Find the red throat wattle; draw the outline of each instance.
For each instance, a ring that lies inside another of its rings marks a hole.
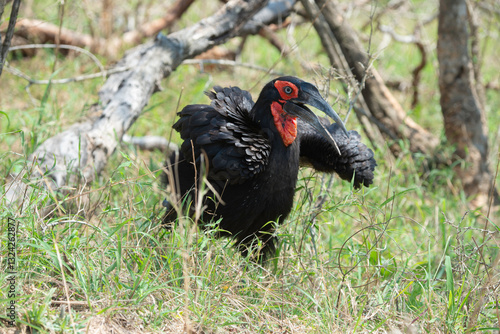
[[[276,128],[280,134],[282,139],[285,146],[289,146],[295,139],[297,135],[297,121],[296,117],[291,116],[284,111],[281,104],[277,102],[272,102],[271,106],[271,110]]]

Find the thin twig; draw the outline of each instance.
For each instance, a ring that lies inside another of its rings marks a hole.
[[[52,305],[59,305],[63,306],[70,305],[73,307],[84,307],[88,308],[89,306],[89,301],[84,301],[70,300],[69,302],[66,300],[51,300],[50,303]],[[94,302],[95,301],[90,301],[91,306]]]
[[[409,44],[413,44],[418,42],[417,36],[413,35],[401,35],[395,32],[393,28],[393,27],[388,26],[384,25],[380,25],[378,28],[381,32],[386,34],[388,35],[394,40],[401,43]]]
[[[6,63],[6,70],[15,75],[28,81],[30,85],[37,84],[65,84],[73,82],[77,82],[102,77],[106,77],[112,74],[126,71],[131,69],[131,67],[118,67],[90,74],[73,77],[58,79],[44,79],[40,80],[31,78],[30,76]],[[230,60],[210,59],[191,59],[183,61],[182,65],[191,65],[196,64],[202,66],[205,64],[213,64],[225,66],[243,67],[269,73],[271,75],[281,76],[285,74],[274,71],[264,67],[248,63],[242,63]],[[81,48],[68,46],[68,49]]]
[[[421,55],[421,59],[420,63],[416,66],[412,72],[413,76],[413,96],[411,104],[411,108],[413,109],[417,106],[419,99],[419,90],[418,88],[420,83],[421,75],[422,70],[424,69],[427,63],[427,55],[424,44],[420,41],[418,39],[415,44],[419,50]],[[416,32],[417,34],[417,29]]]
[[[393,28],[385,25],[380,25],[379,28],[380,31],[390,36],[394,40],[401,43],[410,44],[415,44],[417,47],[421,55],[421,60],[419,64],[414,68],[412,72],[413,76],[412,85],[413,83],[413,95],[411,104],[411,108],[415,108],[417,106],[419,98],[419,92],[418,87],[420,82],[422,69],[423,70],[427,63],[427,57],[426,48],[424,44],[419,37],[420,33],[420,29],[422,25],[417,25],[413,35],[401,35],[396,33]]]
[[[182,65],[189,65],[196,64],[202,66],[206,64],[211,64],[227,66],[239,67],[243,67],[260,71],[266,72],[272,75],[282,76],[284,74],[280,72],[273,71],[268,68],[248,63],[243,63],[231,60],[223,59],[190,59],[182,62]]]
[[[362,91],[365,87],[365,83],[371,68],[376,57],[373,56],[371,52],[371,43],[373,35],[373,23],[376,10],[376,2],[375,7],[371,9],[370,20],[370,36],[368,42],[368,48],[366,52],[368,56],[366,64],[361,64],[364,68],[363,76],[361,82],[358,82],[358,90],[354,98],[349,103],[349,107],[344,120],[344,123],[347,123],[350,114],[361,95]]]
[[[40,80],[34,79],[29,76],[16,68],[13,67],[6,63],[6,70],[13,74],[26,80],[29,82],[29,85],[38,84],[63,84],[82,81],[102,77],[106,77],[112,74],[127,71],[131,69],[131,66],[123,67],[117,67],[112,69],[90,74],[73,77],[60,79],[46,79]]]
[[[101,71],[106,71],[103,65],[95,55],[91,52],[83,48],[76,46],[63,44],[58,46],[57,44],[29,44],[26,45],[13,46],[9,48],[9,51],[28,49],[54,48],[66,49],[71,50],[82,53],[86,55],[93,60],[96,65],[98,66]]]
[[[162,152],[170,152],[179,150],[178,146],[174,143],[171,142],[165,138],[160,136],[149,136],[135,137],[125,134],[121,137],[123,142],[131,144],[139,148],[139,149],[148,151],[159,150]]]
[[[59,25],[54,24],[40,20],[26,18],[18,22],[16,34],[24,36],[29,39],[36,39],[38,35],[44,35],[48,40],[59,43],[76,45],[89,48],[96,53],[110,57],[116,58],[119,51],[123,45],[138,45],[143,38],[157,35],[162,30],[168,28],[179,19],[194,1],[192,0],[177,0],[171,7],[164,11],[165,15],[155,20],[149,21],[136,29],[125,33],[121,36],[106,39],[97,37],[92,34],[88,34],[82,33],[65,28],[61,26],[63,16],[60,15]],[[64,14],[64,8],[60,7],[60,14]]]
[[[11,13],[8,26],[7,31],[5,35],[5,38],[2,44],[0,44],[0,76],[1,76],[7,53],[9,49],[12,37],[14,33],[14,29],[20,5],[21,0],[14,0],[12,7]],[[1,37],[0,40],[1,43]]]
[[[88,226],[97,230],[105,235],[109,238],[109,235],[104,231],[98,227],[83,221],[73,220],[62,220],[64,221],[59,221],[47,224],[46,225],[42,227],[42,233],[45,233],[46,230],[51,227],[64,224],[71,223],[75,223],[83,225]]]
[[[373,58],[371,54],[369,54],[368,62],[368,67],[366,67],[361,81],[358,85],[358,90],[356,94],[353,99],[349,102],[349,107],[344,120],[345,125],[348,121],[349,116],[354,107],[361,95],[363,88],[364,90],[366,80],[369,72],[372,67],[373,63],[375,59]]]

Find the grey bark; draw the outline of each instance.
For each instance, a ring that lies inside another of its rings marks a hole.
[[[129,144],[133,145],[141,150],[151,151],[158,150],[166,154],[176,151],[178,151],[178,147],[175,143],[169,142],[166,138],[159,136],[132,137],[126,134],[123,135],[122,141]]]
[[[216,13],[192,26],[166,36],[160,35],[154,40],[133,48],[117,63],[117,67],[129,68],[128,70],[111,75],[99,92],[99,103],[102,108],[102,113],[98,118],[75,124],[66,130],[42,143],[28,159],[34,161],[36,168],[28,167],[33,173],[27,176],[33,183],[43,186],[51,191],[60,191],[67,185],[71,185],[80,180],[90,182],[101,172],[126,132],[139,116],[153,94],[160,89],[160,81],[169,75],[184,60],[195,56],[237,35],[256,32],[259,25],[272,23],[282,17],[286,17],[294,5],[295,0],[284,0],[272,2],[265,10],[258,12],[268,3],[260,0],[232,0]],[[24,175],[17,175],[14,180],[5,186],[7,200],[11,202],[23,197],[28,187],[21,180]],[[244,24],[253,17],[249,24]]]
[[[488,204],[488,196],[490,192],[494,194],[496,203],[499,202],[498,193],[491,187],[493,183],[493,177],[489,169],[488,156],[488,144],[485,115],[481,108],[474,86],[472,63],[469,56],[468,43],[469,35],[467,25],[467,6],[465,0],[441,0],[439,14],[437,51],[440,70],[439,80],[440,102],[444,119],[445,133],[449,142],[456,146],[455,158],[465,163],[457,164],[456,171],[460,177],[466,194],[474,197],[473,204],[477,206],[483,206]]]

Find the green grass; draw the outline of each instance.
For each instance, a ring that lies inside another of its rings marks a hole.
[[[61,317],[60,302],[66,300],[65,279],[71,301],[80,301],[72,314],[76,328],[85,328],[92,316],[101,316],[133,322],[131,326],[143,326],[154,332],[189,317],[193,323],[212,329],[228,330],[233,327],[250,332],[280,331],[285,329],[317,333],[384,330],[412,325],[423,331],[461,332],[468,323],[487,280],[481,257],[493,259],[499,250],[489,239],[481,255],[475,248],[482,239],[482,232],[473,226],[482,220],[474,211],[463,217],[454,197],[436,189],[431,195],[418,182],[412,187],[396,186],[404,182],[404,177],[384,174],[385,164],[380,165],[380,178],[391,181],[360,192],[353,192],[349,185],[334,180],[331,191],[320,191],[322,176],[303,171],[299,182],[295,209],[284,225],[279,228],[279,258],[263,268],[244,259],[232,248],[229,239],[215,240],[211,233],[198,230],[192,222],[183,220],[172,232],[159,228],[155,220],[160,213],[158,203],[161,199],[142,161],[124,155],[116,158],[116,172],[109,176],[111,184],[102,191],[93,190],[85,206],[87,215],[64,212],[42,220],[33,212],[44,205],[34,193],[23,212],[4,211],[4,217],[18,217],[18,306],[21,312],[20,323],[50,331],[73,331],[67,311]],[[487,294],[487,300],[478,319],[477,328],[495,327],[495,294]],[[313,199],[320,193],[328,198],[312,226],[310,217],[317,214]],[[398,169],[409,168],[407,162],[396,161]],[[77,220],[87,222],[95,227],[68,222]],[[45,230],[44,225],[61,223]],[[99,189],[97,183],[89,189]]]
[[[159,181],[159,170],[164,157],[160,152],[142,152],[122,143],[100,176],[89,185],[75,185],[70,194],[47,194],[36,188],[24,195],[22,204],[10,205],[4,201],[5,182],[0,193],[0,213],[1,267],[6,268],[7,220],[12,217],[18,223],[16,293],[17,325],[48,333],[114,331],[181,333],[188,325],[219,333],[381,333],[393,331],[428,333],[462,333],[469,330],[493,334],[499,330],[498,287],[498,224],[493,211],[489,220],[484,211],[470,209],[452,167],[426,170],[426,157],[413,156],[406,151],[396,160],[386,147],[373,148],[378,163],[375,185],[355,192],[350,184],[308,169],[301,169],[293,211],[276,232],[279,236],[278,257],[264,266],[254,264],[237,253],[229,239],[216,239],[214,230],[201,231],[190,219],[183,219],[170,231],[159,226],[164,192]],[[33,104],[24,89],[27,83],[5,71],[2,75],[2,89],[9,87],[12,98],[0,102],[0,169],[3,178],[25,169],[27,156],[43,141],[77,121],[87,117],[89,106],[97,101],[97,91],[104,81],[94,80],[64,85],[32,86]],[[216,84],[237,85],[250,90],[255,98],[269,77],[264,73],[239,67],[202,73],[195,66],[181,66],[161,84],[165,90],[155,94],[141,116],[128,132],[132,135],[160,135],[169,138],[177,105],[208,102],[202,91]],[[323,85],[328,72],[328,61],[313,30],[307,24],[295,27],[293,38],[298,44],[297,52],[284,59],[258,36],[249,38],[242,55],[242,61],[261,65]],[[431,49],[429,63],[423,73],[420,106],[408,112],[416,121],[437,134],[441,132],[436,56]],[[412,68],[420,59],[413,46],[393,43],[376,60],[375,65],[386,78],[409,78]],[[41,49],[35,58],[11,60],[11,64],[38,78],[50,78],[54,53]],[[491,167],[495,169],[500,100],[498,92],[488,90],[486,111],[492,146]],[[59,58],[57,77],[73,76],[95,70],[90,60],[80,54]],[[8,303],[6,273],[0,272],[0,319],[4,320]],[[67,27],[85,26],[83,10],[70,3],[65,22],[80,19]],[[57,6],[37,3],[40,18],[57,22]],[[498,62],[484,61],[484,77],[493,80],[498,72]],[[203,13],[195,6],[182,21],[180,27],[196,22]],[[351,17],[359,27],[367,19],[366,12],[356,8]],[[411,92],[402,91],[396,96],[408,110]],[[493,60],[495,50],[490,39],[485,60]],[[318,64],[316,72],[308,72],[300,63]],[[435,42],[434,26],[424,30],[430,41]],[[348,106],[337,100],[335,107],[342,116]],[[341,86],[332,82],[329,90],[343,94]],[[376,47],[383,36],[374,33],[372,46]],[[348,128],[362,129],[352,116]],[[284,30],[278,35],[293,46]],[[71,311],[61,305],[68,299],[72,302]],[[325,203],[318,209],[317,204],[322,195]],[[172,133],[173,141],[179,142],[178,134]],[[238,42],[231,41],[226,47],[234,47]]]

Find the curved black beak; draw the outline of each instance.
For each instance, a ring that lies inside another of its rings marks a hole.
[[[300,118],[312,126],[326,139],[334,145],[340,156],[341,154],[340,149],[330,133],[325,127],[314,113],[303,105],[307,104],[322,111],[339,125],[347,137],[349,137],[348,132],[344,124],[338,115],[333,109],[321,96],[316,87],[308,83],[303,83],[301,86],[301,90],[298,97],[290,100],[284,104],[283,108],[287,113]]]

